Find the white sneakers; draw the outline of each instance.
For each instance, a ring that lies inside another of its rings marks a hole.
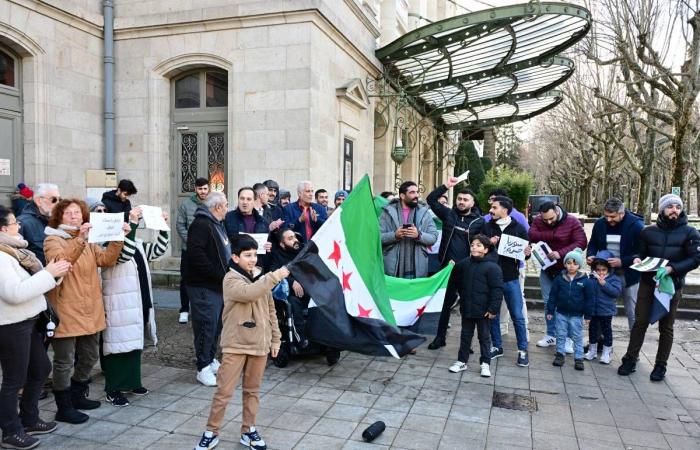
[[[185,324],[188,323],[189,315],[189,313],[187,312],[182,312],[179,314],[179,318],[178,322],[181,324]]]
[[[604,346],[600,361],[601,364],[610,364],[611,358],[611,354],[613,350],[613,347]]]
[[[556,338],[548,335],[546,335],[535,344],[539,347],[547,347],[552,346],[556,344]]]
[[[221,365],[221,364],[215,357],[210,364],[210,367],[212,372],[215,376],[218,375],[218,371]]]
[[[466,363],[459,361],[455,361],[449,368],[448,370],[453,373],[457,373],[462,371],[466,371],[468,368]]]
[[[217,385],[216,377],[212,370],[211,363],[198,372],[196,377],[197,381],[206,386],[212,387]]]
[[[591,361],[597,358],[597,344],[589,344],[589,348],[588,352],[584,355],[584,359]]]
[[[490,366],[488,363],[484,362],[485,363],[481,363],[480,368],[480,376],[483,377],[491,377]]]
[[[573,343],[572,339],[568,338],[566,338],[565,346],[565,350],[566,354],[573,354],[574,352]]]

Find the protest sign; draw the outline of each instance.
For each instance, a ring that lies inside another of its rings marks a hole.
[[[114,241],[124,241],[124,230],[123,232],[124,217],[123,213],[90,213],[90,223],[92,226],[89,231],[88,238],[88,243],[98,243]]]
[[[664,259],[660,258],[647,257],[639,263],[631,265],[629,268],[641,272],[656,272],[659,268],[664,267],[668,264],[669,261]]]
[[[533,245],[532,254],[542,270],[545,270],[555,264],[556,264],[556,260],[551,260],[547,255],[553,252],[547,243],[541,241]]]
[[[266,252],[265,248],[264,247],[268,240],[268,234],[264,233],[242,233],[242,232],[239,234],[247,234],[253,238],[257,242],[258,246],[257,250],[257,254],[265,254]]]
[[[164,218],[162,208],[158,207],[144,205],[139,206],[142,212],[142,218],[144,222],[146,228],[155,230],[164,231],[169,231],[170,228]]]
[[[529,245],[529,241],[512,235],[503,234],[499,239],[498,254],[504,256],[524,261],[526,257],[524,252],[526,247]]]

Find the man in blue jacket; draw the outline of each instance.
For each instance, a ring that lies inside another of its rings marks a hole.
[[[302,181],[297,184],[298,199],[296,202],[290,203],[284,207],[284,216],[285,226],[300,234],[301,237],[300,242],[302,245],[308,242],[311,238],[327,219],[327,214],[325,208],[319,204],[313,203],[314,197],[314,191],[313,184],[309,181]]]
[[[623,294],[625,313],[628,319],[629,330],[631,330],[635,321],[635,310],[641,273],[629,268],[633,263],[636,245],[639,239],[640,233],[644,226],[643,218],[625,209],[624,203],[619,199],[610,197],[604,205],[604,215],[595,222],[587,249],[587,264],[591,264],[596,254],[601,250],[608,250],[615,256],[607,260],[615,274],[623,280]]]

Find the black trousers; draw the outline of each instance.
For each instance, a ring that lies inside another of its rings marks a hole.
[[[634,361],[638,358],[642,346],[644,342],[645,336],[649,323],[652,303],[655,301],[654,296],[654,286],[642,281],[640,283],[635,310],[635,322],[631,332],[630,339],[627,351],[626,356]],[[670,310],[668,314],[659,320],[659,342],[655,362],[667,363],[673,343],[674,331],[673,330],[677,306],[682,296],[682,289],[677,289],[670,303]]]
[[[38,401],[44,384],[51,370],[51,363],[47,355],[43,340],[43,335],[35,329],[35,318],[18,323],[0,326],[0,366],[2,370],[2,384],[0,388],[0,425],[3,437],[9,436],[22,430],[24,426],[31,426],[36,424],[39,419]],[[19,416],[17,412],[18,392],[23,387],[22,397],[19,405]]]
[[[603,339],[603,345],[609,347],[613,346],[612,320],[612,316],[592,316],[589,323],[589,345],[598,345],[598,339],[602,333]]]
[[[300,298],[290,293],[288,300],[290,304],[292,311],[294,327],[296,331],[299,336],[299,340],[302,341],[306,338],[305,327],[305,321],[303,315],[304,309],[308,308],[310,298],[307,294],[304,297]]]
[[[462,317],[462,324],[460,344],[458,356],[458,360],[467,364],[469,356],[469,351],[474,333],[476,327],[479,343],[481,356],[480,363],[486,363],[490,364],[491,340],[490,335],[490,319],[485,318],[466,318]]]
[[[190,308],[190,304],[189,297],[184,280],[184,276],[185,264],[187,256],[186,250],[181,250],[180,275],[181,275],[180,288],[180,295],[181,307],[179,311],[180,313],[185,312],[189,312]]]
[[[187,286],[190,301],[192,325],[194,336],[194,346],[197,363],[197,370],[200,371],[209,365],[215,357],[217,350],[222,328],[223,294],[203,287]]]
[[[439,319],[438,326],[436,334],[436,338],[441,337],[444,339],[446,336],[450,315],[451,309],[455,302],[444,301],[442,307]],[[456,304],[460,301],[458,296],[456,298]]]

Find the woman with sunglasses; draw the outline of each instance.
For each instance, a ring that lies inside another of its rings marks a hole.
[[[54,351],[53,390],[57,406],[56,420],[75,424],[85,422],[90,417],[77,410],[97,409],[101,402],[88,399],[88,382],[92,370],[99,358],[99,334],[106,326],[101,284],[98,267],[110,267],[116,264],[124,242],[111,242],[104,248],[96,244],[88,244],[88,234],[91,227],[87,205],[80,199],[62,199],[55,207],[46,230],[44,248],[47,260],[65,259],[72,263],[72,270],[63,278],[63,283],[49,293],[48,297],[60,320],[52,343]],[[124,223],[124,233],[129,232],[128,224]]]
[[[36,447],[40,441],[32,435],[51,433],[56,429],[56,422],[44,422],[39,418],[38,401],[45,381],[51,371],[51,365],[43,344],[43,335],[36,325],[38,315],[47,309],[44,294],[56,286],[56,279],[67,274],[72,264],[64,260],[49,263],[45,268],[32,252],[27,250],[28,242],[19,234],[20,224],[10,210],[0,205],[0,366],[2,370],[2,385],[0,389],[0,427],[2,431],[2,441],[0,445],[4,448],[27,449]],[[23,388],[18,414],[18,391]]]

